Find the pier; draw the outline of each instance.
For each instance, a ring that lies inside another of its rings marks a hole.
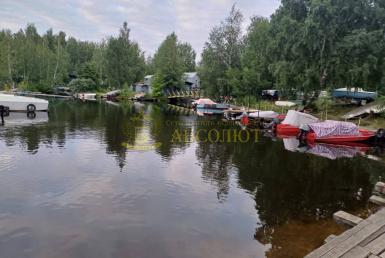
[[[59,95],[51,94],[47,94],[31,92],[14,92],[14,94],[20,96],[37,97],[41,97],[58,98],[63,98],[67,99],[74,98],[71,96]]]
[[[385,258],[385,208],[381,207],[379,211],[365,219],[360,218],[351,214],[341,211],[336,212],[333,217],[337,221],[344,223],[353,227],[338,236],[332,235],[325,239],[325,244],[304,257],[306,258],[337,258],[341,257],[352,258]],[[374,195],[368,200],[379,205],[385,205],[385,199],[381,196],[377,194]],[[383,183],[378,182],[376,185],[375,191],[382,187]],[[379,192],[382,193],[383,189]]]

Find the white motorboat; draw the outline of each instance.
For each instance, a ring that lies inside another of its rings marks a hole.
[[[88,101],[96,101],[96,93],[79,93],[75,96],[78,98],[85,101],[87,100]]]
[[[17,96],[9,94],[4,94],[0,93],[0,105],[4,106],[9,108],[10,111],[23,111],[28,112],[43,111],[47,111],[49,102],[47,100],[31,97]]]
[[[258,109],[258,111],[251,113],[248,115],[250,118],[265,118],[270,119],[277,118],[279,114],[273,111],[259,111]]]

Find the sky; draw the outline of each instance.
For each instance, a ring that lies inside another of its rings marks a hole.
[[[199,56],[208,37],[211,28],[219,24],[228,15],[233,4],[239,8],[244,16],[243,30],[246,31],[250,18],[255,15],[269,17],[279,6],[281,0],[0,0],[0,29],[7,28],[15,32],[21,28],[25,28],[28,23],[33,23],[41,34],[50,28],[56,33],[63,30],[68,36],[72,36],[78,39],[98,42],[102,39],[118,35],[120,26],[126,21],[131,30],[131,39],[136,40],[147,55],[155,53],[160,44],[170,33],[175,32],[181,41],[190,43]]]

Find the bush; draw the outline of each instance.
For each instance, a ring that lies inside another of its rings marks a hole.
[[[122,88],[120,96],[123,98],[130,98],[134,96],[135,94],[135,93],[127,84],[126,82],[123,86],[123,88]]]
[[[95,82],[93,80],[89,79],[74,79],[67,85],[75,92],[84,92],[95,91],[97,90],[97,86]]]

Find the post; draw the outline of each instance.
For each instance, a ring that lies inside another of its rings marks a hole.
[[[1,124],[4,125],[4,115],[5,107],[2,105],[0,105],[0,112],[1,120]]]

